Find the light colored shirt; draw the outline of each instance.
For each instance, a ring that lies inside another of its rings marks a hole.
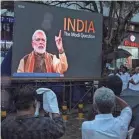
[[[135,85],[131,83],[129,83],[129,89],[136,91],[139,91],[139,74],[135,74],[129,79],[133,79],[135,83],[138,83]]]
[[[115,73],[111,73],[107,76],[113,76],[114,74]]]
[[[112,76],[116,74],[113,73],[111,73],[107,76]],[[120,77],[120,74],[117,73],[116,75]]]
[[[106,63],[106,68],[110,69],[108,68],[110,68],[110,63]]]
[[[132,116],[132,111],[130,107],[125,107],[121,112],[120,116],[119,116],[115,118],[111,115],[113,114],[100,114],[96,115],[95,120],[91,121],[89,121],[83,122],[82,127],[82,139],[126,139],[128,130],[128,126],[131,120]]]
[[[123,90],[127,89],[129,80],[130,80],[130,75],[127,73],[121,73],[121,75],[119,76],[121,79],[123,83],[122,90]]]
[[[116,75],[120,77],[120,74],[117,73]]]

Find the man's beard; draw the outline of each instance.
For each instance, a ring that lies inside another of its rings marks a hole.
[[[40,54],[41,54],[45,53],[46,49],[45,47],[43,48],[34,47],[34,51]]]

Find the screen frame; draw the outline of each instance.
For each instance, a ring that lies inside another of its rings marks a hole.
[[[22,81],[27,80],[36,80],[40,81],[40,80],[48,82],[57,82],[62,81],[60,82],[71,81],[89,81],[96,80],[100,80],[102,76],[102,74],[100,75],[100,77],[94,77],[96,76],[88,78],[84,77],[55,77],[57,78],[53,77],[42,77],[42,78],[34,76],[35,77],[28,77],[30,78],[26,77],[23,78],[19,77],[14,77],[13,75],[14,73],[12,71],[12,66],[11,68],[11,75],[12,73],[11,78],[13,80],[24,80]],[[60,8],[66,9],[68,8],[63,7],[59,7],[52,5],[48,5],[41,3],[37,3],[30,1],[16,1],[19,3],[27,3],[34,4],[38,5],[38,4],[49,7],[54,7],[59,9]],[[102,27],[102,35],[103,33],[103,15],[100,13],[94,13],[97,14],[100,16],[101,16],[102,20],[101,29]],[[100,68],[101,66],[101,73],[102,73],[102,56],[101,57],[101,61],[100,66],[101,64]],[[14,21],[13,26],[13,35],[14,33],[15,23]],[[68,10],[74,11],[78,11],[75,9],[70,9]],[[82,12],[88,13],[88,11],[84,11]],[[101,40],[102,42],[103,40],[103,34]],[[14,2],[14,7],[16,3],[17,2]],[[14,39],[13,41],[13,46],[14,44]],[[102,50],[102,46],[101,44],[101,48]]]

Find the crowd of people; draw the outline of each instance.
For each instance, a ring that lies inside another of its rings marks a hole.
[[[93,96],[93,109],[90,109],[88,116],[88,121],[83,122],[81,129],[82,135],[82,139],[126,139],[131,126],[133,111],[129,104],[124,100],[120,97],[123,92],[130,93],[135,94],[133,93],[139,94],[139,66],[131,73],[127,73],[127,67],[121,66],[119,71],[117,73],[109,74],[105,81],[102,81]],[[2,139],[54,139],[62,137],[64,135],[66,128],[59,109],[56,96],[52,90],[45,88],[40,88],[35,90],[29,85],[24,86],[16,87],[15,92],[14,100],[14,104],[16,108],[16,114],[13,116],[7,116],[5,120],[2,121],[1,135]],[[131,129],[135,129],[133,134],[132,139],[139,139],[139,123],[136,123],[136,126]],[[37,103],[42,101],[44,103]]]
[[[126,139],[128,132],[129,129],[133,129],[132,132],[134,129],[134,135],[133,133],[132,139],[138,139],[139,137],[139,130],[137,130],[139,126],[139,119],[137,120],[136,118],[136,123],[133,128],[132,124],[135,119],[133,119],[133,110],[127,102],[123,99],[121,99],[122,90],[123,86],[123,83],[120,77],[116,75],[111,75],[106,78],[106,80],[102,80],[102,81],[99,86],[99,89],[97,89],[94,95],[93,107],[90,111],[88,115],[88,121],[83,123],[82,128],[82,133],[83,139],[89,139],[94,138],[94,139],[98,138],[109,139]]]
[[[117,68],[114,70],[105,69],[104,72],[103,77],[111,76],[112,75],[116,75],[120,77],[123,83],[122,90],[123,91],[127,89],[128,87],[129,89],[129,91],[139,91],[139,82],[138,84],[139,80],[139,67],[134,68],[136,69],[131,69],[129,70],[126,66],[122,65],[121,65],[119,69]]]

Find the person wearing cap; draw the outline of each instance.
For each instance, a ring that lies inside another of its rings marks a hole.
[[[131,109],[125,101],[116,96],[115,96],[114,92],[110,89],[108,88],[102,87],[98,89],[97,89],[94,95],[93,100],[94,98],[93,107],[94,107],[97,114],[95,117],[95,119],[91,121],[87,121],[83,122],[82,127],[82,139],[126,139],[128,131],[128,127],[132,117],[132,111]],[[114,110],[115,103],[117,103],[121,106],[122,110],[119,116],[115,118],[112,114],[113,108]]]
[[[58,49],[59,54],[59,58],[57,58],[57,56],[47,52],[46,50],[47,44],[47,40],[48,42],[45,32],[42,30],[36,30],[33,35],[32,38],[32,43],[33,51],[29,54],[24,56],[20,61],[17,71],[19,73],[25,73],[23,72],[32,73],[34,72],[39,73],[57,73],[64,74],[64,72],[66,72],[68,68],[68,64],[66,55],[64,50],[63,45],[61,34],[61,29],[59,32],[59,36],[55,36],[55,39],[56,45]]]

